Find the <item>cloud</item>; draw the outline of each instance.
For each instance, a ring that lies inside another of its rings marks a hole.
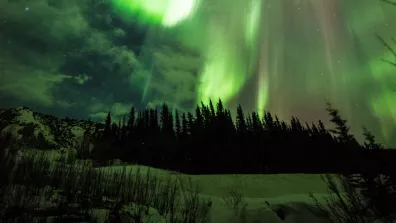
[[[85,74],[81,74],[75,77],[74,78],[74,79],[77,83],[81,85],[88,81],[88,80],[92,79],[92,77]]]
[[[0,45],[2,46],[2,50],[0,54],[0,65],[2,68],[2,80],[0,83],[0,90],[3,97],[10,98],[21,101],[21,103],[34,102],[41,106],[48,107],[56,105],[66,107],[69,103],[53,98],[52,91],[55,86],[72,77],[61,72],[58,68],[64,63],[63,52],[67,47],[65,43],[68,39],[81,35],[88,27],[82,15],[78,4],[69,4],[67,7],[61,8],[50,6],[47,1],[40,0],[34,1],[12,1],[0,0],[0,8],[7,9],[0,12],[0,19],[3,23],[1,27]],[[29,7],[29,11],[24,11],[25,7]]]
[[[56,84],[62,83],[65,79],[69,79],[72,77],[58,73],[53,69],[46,69],[21,65],[15,66],[16,63],[9,58],[7,61],[4,57],[0,57],[0,66],[2,70],[2,75],[0,85],[0,94],[3,97],[7,96],[19,100],[24,103],[29,102],[34,102],[43,106],[49,107],[54,105],[56,101],[52,95],[52,90]]]
[[[120,103],[116,102],[118,103],[114,103],[111,108],[111,114],[115,116],[122,116],[128,114],[131,108],[131,106],[130,104],[126,104]]]
[[[126,38],[127,33],[123,29],[111,25],[112,15],[108,14],[110,10],[104,13],[92,10],[89,2],[74,0],[40,0],[30,1],[24,0],[16,1],[0,0],[0,8],[4,9],[0,14],[0,44],[2,48],[0,55],[0,62],[2,75],[0,85],[1,98],[13,101],[13,105],[24,105],[29,101],[40,107],[74,108],[78,113],[87,112],[91,113],[102,112],[111,107],[115,100],[125,101],[125,96],[134,101],[130,96],[132,91],[128,81],[133,71],[139,64],[134,52],[126,45],[114,42],[112,38]],[[106,20],[103,24],[96,24],[93,18],[99,17]],[[92,101],[92,97],[100,98]],[[28,7],[28,12],[24,9]],[[98,100],[103,101],[98,104]],[[120,110],[119,105],[116,110]]]
[[[13,37],[18,40],[22,44],[32,40],[43,43],[52,44],[59,47],[67,40],[73,37],[84,35],[83,34],[90,28],[82,13],[82,6],[78,1],[70,0],[72,1],[59,0],[57,5],[50,5],[51,0],[19,1],[0,0],[1,8],[6,9],[1,12],[0,19],[3,22],[3,34],[7,37]],[[30,11],[24,11],[25,7],[29,7]],[[30,42],[34,44],[36,42]]]
[[[181,108],[183,105],[195,103],[196,94],[197,72],[202,64],[201,58],[196,54],[186,51],[185,51],[177,46],[164,45],[153,52],[150,63],[154,64],[154,70],[153,77],[151,78],[148,91],[149,91],[151,96],[148,105],[152,106],[154,105],[158,106],[163,104],[165,102],[171,107]]]
[[[106,106],[106,104],[96,98],[91,98],[90,102],[88,103],[87,108],[88,112],[93,113],[102,112],[108,112],[108,106]],[[107,111],[106,110],[107,108]]]
[[[123,29],[119,28],[116,28],[115,30],[114,28],[113,35],[118,38],[122,38],[126,37],[127,34],[126,33]]]
[[[172,43],[171,35],[161,42],[154,36],[151,43],[146,38],[147,28],[136,27],[132,24],[120,24],[117,17],[105,1],[96,2],[73,0],[37,0],[33,1],[23,0],[14,1],[0,0],[0,8],[4,10],[0,14],[0,44],[2,48],[0,55],[1,74],[0,89],[0,100],[14,106],[32,105],[37,109],[42,109],[72,114],[77,117],[86,117],[88,113],[93,118],[102,118],[109,111],[117,117],[129,112],[130,107],[133,103],[138,108],[147,106],[152,107],[166,102],[174,107],[193,102],[195,97],[196,70],[200,67],[201,63],[199,56]],[[137,56],[144,42],[149,46],[153,45],[152,51],[148,54],[149,60]],[[152,60],[157,63],[156,71],[151,70]],[[140,105],[144,92],[148,95]]]
[[[130,74],[131,69],[140,65],[133,51],[124,45],[117,45],[113,43],[108,35],[104,32],[100,32],[96,30],[96,31],[89,33],[86,38],[84,46],[82,48],[82,52],[95,53],[99,55],[105,56],[109,59],[103,62],[106,62],[106,66],[110,71],[114,71],[114,67],[117,65],[121,67],[125,71]],[[115,28],[115,30],[119,30],[119,28]]]
[[[104,120],[106,117],[108,113],[104,112],[99,112],[97,113],[89,114],[89,118],[96,120],[100,120],[104,121]]]
[[[90,107],[91,111],[97,111],[90,114],[89,113],[89,117],[95,120],[98,120],[103,121],[109,111],[111,114],[112,120],[113,122],[117,122],[120,120],[122,120],[123,116],[128,114],[132,105],[129,104],[117,102],[113,104],[112,104],[110,109],[107,111],[105,110],[107,106],[106,106],[102,103],[98,103],[93,106]]]

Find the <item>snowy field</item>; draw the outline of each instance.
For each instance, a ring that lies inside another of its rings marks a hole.
[[[226,205],[224,198],[230,195],[231,190],[243,196],[243,201],[246,206],[245,223],[275,223],[279,222],[296,223],[319,223],[330,222],[312,211],[315,207],[313,200],[309,197],[309,193],[313,193],[321,201],[323,196],[328,196],[326,186],[320,175],[310,174],[288,174],[266,175],[190,175],[180,174],[163,170],[141,166],[113,166],[100,168],[112,171],[119,171],[124,168],[128,169],[140,169],[140,173],[145,174],[150,168],[150,173],[157,176],[162,176],[177,177],[186,182],[190,179],[193,184],[198,186],[200,190],[200,197],[210,199],[212,203],[210,214],[210,222],[217,223],[221,223],[242,222],[236,215],[234,210]],[[282,212],[283,219],[276,214],[276,212]]]
[[[124,171],[134,178],[138,170],[141,177],[144,176],[149,172],[151,176],[174,179],[184,185],[191,184],[198,187],[199,191],[199,197],[203,200],[210,200],[209,222],[214,223],[275,223],[279,222],[296,223],[320,223],[331,222],[319,214],[313,200],[308,194],[313,194],[319,201],[323,201],[323,197],[328,195],[326,185],[319,174],[276,174],[234,175],[230,174],[220,175],[193,175],[181,174],[176,172],[136,165],[114,165],[93,169],[110,175],[120,173]],[[61,155],[58,150],[56,152],[29,150],[24,150],[23,155],[36,154],[34,155],[43,154],[49,160],[53,161],[58,159]],[[236,213],[234,208],[227,204],[226,199],[232,198],[231,193],[237,194],[241,198],[240,207],[245,207],[243,212]],[[93,212],[100,222],[104,222],[105,217],[109,212],[106,210],[95,209]],[[156,210],[153,210],[153,215],[143,223],[168,222],[160,216],[154,217]],[[84,162],[75,162],[78,166]],[[240,219],[243,214],[243,220]]]

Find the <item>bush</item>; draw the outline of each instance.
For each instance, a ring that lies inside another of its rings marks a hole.
[[[42,153],[30,153],[26,155],[15,156],[11,159],[19,162],[0,162],[2,173],[10,173],[1,175],[3,184],[0,191],[0,198],[2,202],[0,206],[0,220],[5,221],[19,219],[42,219],[53,218],[58,222],[71,222],[84,221],[95,222],[92,209],[105,209],[110,210],[109,219],[120,218],[121,215],[137,222],[142,222],[142,220],[153,216],[153,209],[159,217],[170,223],[201,223],[206,222],[208,213],[210,208],[209,201],[204,201],[199,198],[199,190],[189,181],[189,185],[184,185],[180,179],[166,178],[161,178],[154,175],[149,171],[142,175],[140,169],[132,170],[125,167],[109,168],[94,168],[90,162],[77,162],[62,155],[57,161],[51,161]],[[3,152],[0,157],[3,161],[7,155]]]
[[[222,197],[223,202],[230,208],[234,210],[234,212],[235,216],[239,217],[242,223],[245,219],[245,212],[247,205],[244,201],[242,194],[236,191],[233,190],[229,192],[229,195],[231,196],[226,197]]]
[[[394,177],[381,175],[356,174],[352,175],[341,175],[335,176],[327,175],[323,178],[327,184],[329,191],[332,195],[325,198],[325,204],[321,204],[315,197],[311,196],[322,213],[332,218],[333,222],[346,223],[370,223],[374,222],[393,223],[396,219],[396,199],[395,188],[396,182]]]

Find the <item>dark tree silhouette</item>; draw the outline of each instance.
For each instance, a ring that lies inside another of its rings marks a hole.
[[[117,158],[127,162],[131,162],[189,173],[291,173],[295,172],[314,173],[345,173],[371,170],[375,172],[383,171],[386,166],[393,165],[390,157],[396,157],[393,151],[374,152],[383,147],[375,141],[374,135],[367,131],[363,132],[367,141],[361,146],[349,131],[347,121],[342,118],[339,111],[326,104],[332,122],[336,128],[327,131],[322,121],[310,124],[306,123],[302,124],[297,117],[291,117],[289,124],[268,111],[263,112],[261,117],[257,112],[245,113],[240,105],[236,108],[236,117],[234,121],[230,110],[224,107],[223,102],[219,99],[215,106],[210,99],[208,106],[203,103],[195,107],[195,113],[175,111],[173,115],[167,104],[163,104],[160,109],[146,109],[138,112],[132,107],[127,120],[124,118],[116,123],[112,123],[111,114],[106,117],[103,131],[96,129],[89,140],[85,139],[82,146],[86,147],[89,142],[95,144],[92,157],[99,160]],[[375,159],[382,160],[380,166]],[[376,163],[376,165],[363,165],[367,163]]]
[[[177,108],[175,111],[175,133],[177,138],[180,138],[181,137],[182,129],[180,118]],[[185,119],[185,116],[184,117]]]
[[[112,121],[110,112],[109,111],[105,119],[105,126],[103,132],[103,137],[106,138],[110,137],[111,136],[112,128]]]

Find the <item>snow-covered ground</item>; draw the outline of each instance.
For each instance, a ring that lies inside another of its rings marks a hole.
[[[95,169],[99,171],[103,171],[108,174],[120,173],[124,171],[133,175],[139,171],[140,176],[145,176],[149,172],[151,176],[163,177],[165,178],[169,177],[186,185],[190,182],[194,185],[198,186],[200,199],[212,201],[209,216],[210,222],[215,223],[235,223],[239,222],[248,223],[275,223],[279,222],[296,223],[323,223],[331,221],[313,212],[316,208],[313,199],[308,195],[313,193],[319,201],[323,201],[323,197],[329,195],[327,192],[327,186],[319,174],[271,174],[267,175],[263,174],[239,175],[228,174],[222,175],[190,175],[138,165],[125,165],[120,164]],[[235,215],[235,210],[227,205],[224,199],[230,196],[231,192],[240,195],[243,199],[242,204],[245,204],[245,221],[240,221],[240,215]],[[52,161],[57,160],[64,154],[57,150],[49,151],[25,150],[18,155],[43,154],[47,159]],[[167,222],[160,217],[154,218],[153,216],[145,223],[152,222]],[[105,216],[108,211],[104,210],[94,210],[94,215],[99,216]],[[104,217],[98,218],[104,222]]]
[[[200,190],[200,196],[205,199],[210,199],[212,203],[209,216],[210,222],[217,223],[227,223],[240,222],[239,217],[236,216],[235,210],[227,206],[223,198],[229,196],[231,191],[233,191],[243,196],[243,201],[246,205],[245,220],[246,223],[276,223],[280,222],[295,223],[321,223],[330,222],[329,220],[322,217],[312,211],[316,207],[312,199],[308,194],[312,193],[321,201],[323,197],[327,195],[326,185],[322,180],[320,175],[310,174],[245,175],[188,175],[142,166],[113,166],[100,168],[110,171],[120,171],[125,168],[128,172],[131,169],[139,169],[141,174],[146,174],[150,170],[150,174],[158,176],[163,176],[176,177],[186,182],[190,179],[193,184],[198,186]],[[281,211],[280,215],[284,215],[284,220],[275,213]]]

